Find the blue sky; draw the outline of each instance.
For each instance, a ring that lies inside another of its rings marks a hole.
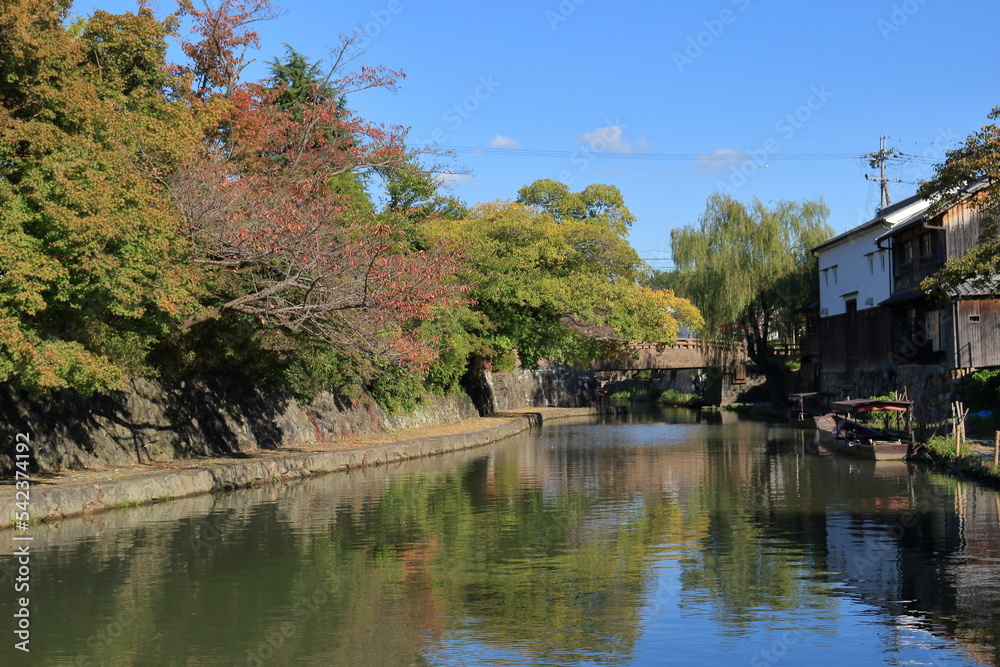
[[[888,145],[912,157],[891,162],[888,176],[904,180],[891,186],[894,201],[910,195],[944,154],[980,126],[1000,99],[993,77],[1000,57],[1000,41],[996,37],[1000,6],[968,0],[848,0],[804,3],[787,0],[712,0],[705,2],[574,0],[509,0],[502,2],[383,0],[333,2],[283,0],[281,18],[260,25],[263,47],[248,75],[263,76],[263,63],[283,53],[285,43],[315,59],[325,58],[342,33],[367,27],[365,63],[403,69],[408,76],[396,94],[369,90],[348,101],[368,119],[410,127],[413,144],[432,142],[457,151],[454,165],[472,173],[453,177],[453,193],[470,203],[515,197],[519,187],[541,178],[564,180],[576,191],[593,182],[618,185],[637,220],[630,235],[633,246],[656,268],[668,268],[670,229],[697,221],[709,194],[723,189],[742,201],[824,198],[831,209],[830,223],[838,233],[871,218],[878,203],[878,186],[863,177],[874,173],[860,156],[878,150],[880,134],[889,135]],[[135,2],[81,0],[75,11],[131,9]]]

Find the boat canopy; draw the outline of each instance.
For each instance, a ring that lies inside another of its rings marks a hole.
[[[832,406],[837,412],[862,414],[868,412],[885,410],[892,411],[906,412],[912,407],[913,403],[909,401],[879,400],[874,399],[854,399],[836,402]]]

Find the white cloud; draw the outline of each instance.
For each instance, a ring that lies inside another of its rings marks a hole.
[[[497,134],[495,138],[489,142],[489,146],[493,148],[497,148],[518,149],[522,147],[521,143],[510,137],[507,137]]]
[[[587,144],[597,151],[601,152],[622,153],[641,153],[648,152],[652,146],[645,138],[641,138],[633,143],[624,138],[624,132],[622,126],[611,125],[595,129],[593,132],[586,133],[578,137],[578,141]]]
[[[739,169],[743,163],[750,159],[749,153],[733,149],[722,148],[711,154],[698,156],[697,161],[701,169],[707,173],[717,173],[735,171]]]
[[[439,172],[433,175],[433,178],[441,184],[447,186],[451,186],[470,183],[474,180],[474,176],[467,174],[444,172]]]

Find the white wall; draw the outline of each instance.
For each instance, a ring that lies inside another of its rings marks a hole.
[[[875,238],[886,230],[881,226],[876,224],[871,229],[847,238],[841,242],[818,252],[820,291],[820,317],[830,317],[844,314],[846,310],[847,295],[856,292],[857,305],[858,311],[876,307],[891,294],[891,264],[889,251],[877,249]]]

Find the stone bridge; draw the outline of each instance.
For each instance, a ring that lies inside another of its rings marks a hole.
[[[594,371],[656,370],[665,369],[680,370],[739,365],[746,365],[746,346],[727,341],[707,340],[691,338],[678,338],[673,345],[658,350],[656,344],[635,344],[630,347],[630,351],[613,357],[593,360],[589,368]]]

